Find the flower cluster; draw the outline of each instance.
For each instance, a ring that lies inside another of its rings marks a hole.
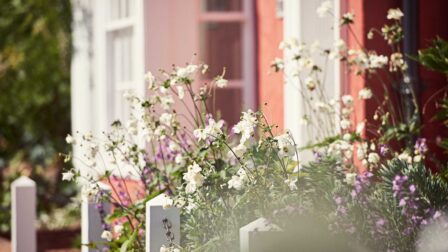
[[[274,59],[272,66],[275,70],[284,72],[287,85],[294,85],[303,96],[304,108],[296,120],[310,130],[309,136],[300,136],[310,141],[308,146],[298,146],[291,133],[277,134],[261,111],[243,110],[239,123],[229,125],[210,109],[209,98],[215,93],[213,89],[226,87],[228,83],[223,73],[201,87],[194,86],[195,78],[208,72],[207,64],[188,64],[184,67],[174,66],[172,70],[146,74],[149,95],[141,98],[129,93],[124,97],[129,101],[131,112],[127,120],[113,122],[110,130],[101,137],[77,133],[66,137],[67,143],[81,148],[78,165],[63,173],[62,180],[74,180],[82,185],[85,198],[96,202],[100,213],[105,200],[115,207],[113,215],[103,217],[103,238],[111,248],[118,248],[124,244],[137,251],[144,248],[144,206],[146,201],[163,192],[163,208],[180,207],[182,214],[182,230],[186,239],[175,246],[163,247],[159,250],[175,252],[182,250],[218,251],[234,249],[241,223],[248,223],[259,217],[270,217],[270,222],[282,222],[276,217],[287,214],[289,218],[309,216],[327,221],[328,227],[334,234],[348,234],[357,243],[385,251],[401,245],[404,251],[414,244],[416,232],[433,219],[445,205],[439,196],[430,194],[432,189],[448,193],[448,185],[435,175],[427,173],[429,182],[419,180],[425,172],[422,161],[429,151],[425,139],[419,138],[413,146],[396,147],[394,143],[413,130],[399,121],[395,116],[390,97],[377,98],[380,104],[373,119],[379,121],[379,126],[356,121],[356,105],[374,101],[374,95],[370,84],[360,88],[358,94],[345,94],[340,97],[327,97],[323,62],[336,61],[346,64],[348,70],[366,76],[365,80],[388,69],[398,75],[408,67],[399,49],[388,55],[381,55],[373,51],[349,48],[343,40],[336,40],[331,48],[322,48],[318,42],[306,44],[296,39],[287,39],[279,45],[285,52],[285,59]],[[382,33],[388,43],[396,47],[401,36],[400,23],[403,14],[397,8],[389,11],[387,18],[394,23],[382,28]],[[316,10],[320,17],[332,16],[332,4],[327,0]],[[340,25],[354,25],[355,13],[347,13],[341,16]],[[309,150],[315,155],[308,163],[298,158]],[[113,190],[109,193],[104,190],[104,182]],[[136,189],[129,190],[130,182]],[[290,225],[287,220],[283,227]]]

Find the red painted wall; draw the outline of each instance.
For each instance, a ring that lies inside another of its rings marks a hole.
[[[264,0],[262,1],[255,1],[256,5],[256,18],[255,16],[257,27],[256,37],[257,45],[257,68],[258,90],[258,100],[259,108],[263,110],[267,117],[270,123],[278,125],[277,132],[283,131],[283,81],[282,74],[273,72],[270,66],[272,60],[276,57],[283,58],[282,52],[278,48],[279,43],[283,40],[283,22],[281,18],[276,17],[276,0]],[[267,106],[263,105],[267,102]]]
[[[343,12],[350,11],[354,11],[356,15],[355,23],[352,27],[352,31],[345,30],[341,32],[347,38],[349,47],[358,48],[362,46],[370,50],[375,50],[381,54],[389,55],[390,51],[381,37],[377,36],[372,40],[367,40],[366,35],[370,28],[374,27],[379,28],[386,22],[386,15],[388,8],[401,8],[402,1],[398,0],[378,0],[374,1],[344,0],[341,8]],[[420,107],[427,106],[421,116],[422,122],[424,126],[421,133],[421,137],[426,137],[432,153],[440,159],[448,160],[447,158],[435,144],[437,136],[448,136],[448,132],[440,123],[431,121],[436,111],[436,100],[441,97],[442,93],[434,98],[430,99],[435,93],[447,85],[447,80],[443,75],[426,70],[420,67],[419,70],[422,89],[419,99]],[[430,41],[438,36],[448,40],[448,15],[444,14],[448,7],[448,1],[444,0],[437,0],[425,1],[421,0],[419,6],[419,37],[419,43],[418,48],[424,48],[430,45]],[[356,97],[359,90],[365,86],[367,82],[365,78],[362,78],[351,73],[345,73],[343,79],[348,80],[342,82],[341,90]],[[367,102],[356,102],[357,111],[354,120],[358,122],[365,119],[372,123],[373,114],[378,105],[373,99]],[[369,80],[370,85],[377,96],[381,97],[383,93],[380,83]],[[367,132],[366,135],[370,137],[375,137],[375,134]]]
[[[448,157],[437,147],[436,142],[437,137],[448,137],[447,129],[440,122],[433,122],[432,119],[437,111],[436,106],[436,101],[442,98],[444,92],[440,92],[435,97],[434,94],[448,85],[446,77],[444,75],[424,69],[420,67],[421,92],[420,101],[420,105],[425,107],[424,112],[421,116],[422,122],[426,125],[422,130],[422,136],[427,138],[428,144],[430,148],[436,157],[440,160],[448,161]],[[425,48],[431,45],[431,40],[438,36],[448,41],[448,16],[445,11],[448,10],[448,1],[444,0],[421,1],[419,6],[420,10],[419,21],[420,39],[419,44],[419,48]]]
[[[347,40],[348,47],[356,49],[365,48],[368,50],[374,50],[381,54],[390,55],[391,52],[386,42],[381,37],[376,34],[372,40],[367,39],[367,34],[371,28],[375,28],[379,29],[386,21],[387,10],[391,8],[395,8],[400,6],[400,0],[378,0],[374,1],[344,0],[341,9],[343,13],[350,11],[355,12],[355,23],[342,31],[343,35]],[[375,99],[371,99],[367,101],[361,101],[357,99],[359,91],[365,87],[371,88],[375,95],[380,98],[383,96],[384,89],[379,81],[374,78],[370,78],[367,76],[358,76],[353,73],[344,72],[346,81],[342,81],[341,86],[341,90],[345,90],[345,93],[350,94],[355,98],[355,115],[353,119],[356,123],[366,120],[370,123],[375,123],[373,119],[375,111],[380,103]],[[372,138],[379,137],[371,129],[367,128],[365,133],[368,137]],[[387,88],[392,92],[390,85]]]

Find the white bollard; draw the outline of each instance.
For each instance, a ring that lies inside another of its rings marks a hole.
[[[240,252],[252,252],[259,251],[259,246],[261,246],[257,240],[255,234],[263,232],[277,232],[281,230],[276,226],[268,223],[265,218],[260,218],[240,228],[239,235],[240,233]]]
[[[166,203],[166,196],[163,194],[161,194],[146,203],[146,252],[159,252],[163,245],[167,247],[170,245],[170,240],[172,240],[172,243],[179,245],[180,243],[180,213],[179,209],[173,206],[169,208],[165,209],[163,207]]]
[[[12,231],[11,235],[12,241],[12,252],[36,252],[36,241],[36,185],[34,181],[27,177],[23,176],[13,182],[11,186],[12,192]]]
[[[101,251],[101,248],[103,248],[102,243],[107,242],[101,238],[101,235],[104,230],[102,225],[102,219],[98,208],[97,207],[97,202],[91,200],[83,196],[82,202],[81,217],[81,236],[82,252],[94,252]],[[111,210],[111,205],[107,202],[103,202],[103,209],[105,215],[110,214]],[[107,193],[111,192],[110,186],[105,184],[100,184],[101,189]],[[95,244],[98,248],[91,248],[86,244]]]

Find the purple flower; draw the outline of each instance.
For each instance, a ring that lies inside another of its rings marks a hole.
[[[385,225],[386,221],[382,218],[380,218],[380,219],[376,221],[376,227],[379,229],[383,227]]]
[[[414,146],[415,150],[418,151],[419,154],[423,154],[427,152],[428,151],[428,147],[426,142],[426,138],[418,138]]]
[[[442,215],[440,211],[436,211],[433,216],[433,217],[431,218],[436,219],[438,218]]]
[[[341,205],[343,201],[341,197],[337,197],[336,196],[335,201],[337,205]]]
[[[401,207],[406,205],[406,198],[402,198],[401,200],[400,198],[399,206]]]
[[[416,189],[415,184],[414,186],[413,184],[409,186],[409,190],[411,193],[412,195],[414,193]]]
[[[380,148],[380,155],[382,156],[386,156],[389,150],[389,147],[387,145],[381,144],[379,150]]]

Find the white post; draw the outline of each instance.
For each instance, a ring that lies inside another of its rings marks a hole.
[[[12,231],[11,235],[12,239],[12,252],[35,252],[36,250],[36,185],[34,181],[27,177],[23,176],[13,182],[11,187],[12,189]]]
[[[335,15],[332,15],[326,18],[319,18],[315,11],[324,0],[284,0],[284,15],[283,24],[284,38],[289,39],[294,38],[309,45],[318,39],[322,48],[332,48],[335,40],[339,39],[340,30],[338,25],[339,19],[339,10],[340,0],[332,0]],[[315,125],[305,125],[299,122],[303,116],[307,115],[305,99],[301,92],[299,79],[288,77],[284,86],[284,127],[291,132],[299,148],[309,145],[311,141],[316,141],[315,137],[319,135]],[[318,65],[322,66],[326,64],[325,70],[325,77],[324,89],[326,99],[339,98],[340,94],[340,68],[338,60],[326,62],[324,58],[320,56],[312,55],[314,61]],[[303,151],[298,155],[302,163],[310,161],[313,157],[311,151]],[[292,53],[291,51],[285,51],[284,58],[290,58]],[[332,127],[326,123],[325,125],[318,125],[321,127]]]
[[[180,244],[180,212],[178,208],[172,207],[164,209],[163,207],[166,203],[166,196],[162,194],[152,199],[146,203],[146,252],[159,252],[163,245],[167,247],[170,245],[170,238],[173,238],[172,243],[176,244]]]
[[[107,242],[101,238],[101,235],[104,230],[102,217],[99,211],[102,210],[105,216],[111,212],[111,205],[107,202],[101,202],[87,198],[88,197],[83,197],[82,201],[81,218],[81,234],[82,252],[94,252],[99,251],[103,247],[102,243]],[[108,195],[111,191],[110,186],[103,184],[100,185],[102,191]],[[95,244],[97,248],[95,249],[89,247],[88,244]],[[102,204],[100,209],[97,206],[101,206],[98,204]]]
[[[250,223],[245,226],[241,227],[239,232],[240,236],[240,252],[253,252],[257,251],[260,246],[256,246],[257,242],[254,236],[256,233],[265,232],[270,232],[274,231],[277,232],[281,230],[276,226],[268,223],[266,219],[264,218],[260,218]]]

